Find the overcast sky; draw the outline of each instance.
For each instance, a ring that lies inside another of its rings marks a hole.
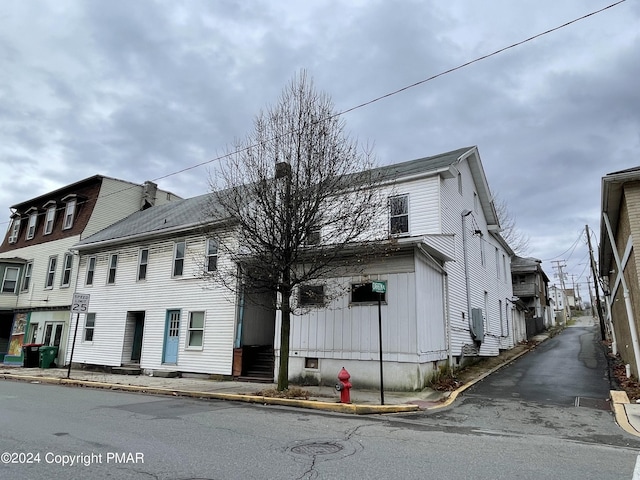
[[[250,130],[255,113],[276,99],[284,86],[301,68],[306,68],[319,89],[329,94],[340,112],[599,10],[616,0],[521,0],[313,1],[138,1],[4,0],[0,1],[0,207],[5,209],[0,222],[9,221],[9,206],[98,173],[138,183],[163,176],[217,157]],[[588,274],[584,226],[588,223],[599,239],[601,176],[640,164],[640,2],[630,0],[549,34],[345,115],[348,130],[362,141],[374,142],[379,163],[387,165],[477,144],[492,193],[506,202],[520,229],[531,238],[529,255],[545,260],[543,267],[553,282],[557,282],[550,260],[566,260],[568,272],[584,283]],[[159,180],[160,187],[185,197],[207,192],[206,173],[216,162]]]

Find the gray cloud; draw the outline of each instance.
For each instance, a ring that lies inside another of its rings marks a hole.
[[[111,2],[8,0],[0,4],[0,71],[0,204],[7,206],[97,173],[137,182],[160,177],[217,157],[250,129],[253,116],[276,97],[297,70],[307,67],[318,87],[331,95],[338,110],[350,108],[551,28],[606,4],[589,5],[573,0],[561,4],[544,0],[469,2],[464,1],[340,2],[212,2],[196,0],[184,4],[151,1]],[[519,226],[532,237],[532,255],[545,259],[557,258],[574,243],[586,223],[599,229],[600,178],[607,173],[636,165],[640,136],[640,94],[636,86],[640,71],[640,35],[637,30],[640,7],[632,1],[543,37],[345,115],[348,129],[363,141],[374,142],[380,163],[396,162],[478,144],[491,188],[506,201]],[[206,192],[205,176],[214,163],[160,180],[162,186],[184,196]],[[567,263],[580,275],[585,243],[580,241]]]

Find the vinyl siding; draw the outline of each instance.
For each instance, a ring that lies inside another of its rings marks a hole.
[[[230,374],[235,323],[236,306],[232,296],[224,287],[216,287],[197,277],[200,263],[204,257],[204,238],[197,236],[187,236],[180,239],[186,241],[186,251],[184,265],[184,275],[180,278],[172,278],[174,239],[161,240],[144,245],[150,249],[146,281],[136,281],[137,274],[139,245],[128,245],[116,250],[98,252],[93,286],[87,288],[84,284],[88,256],[95,252],[84,254],[80,264],[80,284],[77,291],[91,295],[89,312],[96,312],[96,324],[93,343],[81,344],[74,358],[74,362],[108,365],[120,365],[127,352],[123,352],[127,311],[145,311],[142,353],[140,367],[147,369],[163,369],[216,374]],[[162,360],[167,310],[180,310],[180,333],[177,365],[163,365]],[[200,351],[186,348],[189,313],[193,311],[205,311],[205,323],[203,347]],[[115,285],[107,285],[108,261],[111,253],[118,253],[118,262]]]
[[[33,308],[44,307],[48,308],[59,307],[70,307],[73,296],[79,259],[75,254],[73,258],[73,267],[71,273],[70,283],[68,287],[61,287],[64,256],[78,240],[78,235],[50,242],[43,243],[11,251],[12,256],[23,258],[28,261],[33,261],[33,267],[29,290],[25,292],[20,292],[16,308]],[[57,256],[57,262],[53,286],[51,289],[45,289],[45,284],[50,256]]]
[[[143,186],[120,180],[109,178],[103,178],[99,194],[91,217],[82,234],[83,239],[95,233],[141,209],[143,190]],[[160,205],[167,202],[167,192],[158,189],[156,205]],[[169,194],[172,200],[179,199],[175,195]]]

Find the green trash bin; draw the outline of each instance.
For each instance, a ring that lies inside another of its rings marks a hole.
[[[39,367],[45,369],[51,368],[56,366],[55,363],[58,353],[58,347],[54,346],[41,346],[39,350],[40,357],[39,362]]]

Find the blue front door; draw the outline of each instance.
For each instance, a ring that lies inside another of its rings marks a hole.
[[[180,315],[180,310],[171,310],[167,312],[165,331],[165,340],[163,358],[163,363],[176,364],[177,362],[179,339]]]

